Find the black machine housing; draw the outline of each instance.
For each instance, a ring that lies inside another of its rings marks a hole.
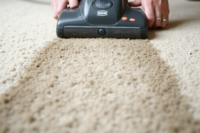
[[[73,9],[66,7],[62,12],[58,20],[57,25],[57,36],[62,38],[79,37],[83,37],[91,38],[102,37],[123,38],[142,39],[146,39],[148,35],[148,29],[144,13],[141,8],[134,8],[130,7],[127,0],[79,0],[79,6]]]

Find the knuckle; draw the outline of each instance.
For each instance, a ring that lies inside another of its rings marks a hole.
[[[59,15],[61,14],[62,10],[56,10],[56,14]]]
[[[169,10],[168,7],[165,7],[164,12],[167,12],[165,13],[169,14]]]
[[[154,5],[154,0],[148,0],[147,3],[147,5],[151,6]]]
[[[168,8],[167,12],[169,16],[170,13],[170,10]]]
[[[149,16],[148,19],[148,21],[153,22],[155,21],[155,16]]]
[[[55,15],[52,16],[54,17],[52,18],[57,19],[57,16]]]
[[[163,7],[162,3],[158,3],[159,10],[161,11],[162,9],[162,5]]]

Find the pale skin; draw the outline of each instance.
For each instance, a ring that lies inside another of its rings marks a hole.
[[[136,7],[141,5],[143,7],[145,14],[149,30],[151,28],[165,28],[167,25],[169,21],[169,11],[170,13],[169,7],[168,0],[136,0],[133,2],[129,2],[129,5],[132,6]],[[67,5],[68,3],[70,6],[70,8],[74,8],[78,7],[79,2],[77,1],[79,0],[52,0],[51,6],[52,6],[53,11],[53,15],[54,19],[58,19],[58,18],[62,11]],[[161,20],[159,19],[157,18],[161,18]],[[165,20],[167,21],[163,21],[163,19]]]

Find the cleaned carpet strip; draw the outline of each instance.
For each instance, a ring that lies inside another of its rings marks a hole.
[[[27,133],[37,132],[60,133],[72,132],[87,133],[91,132],[102,133],[119,133],[133,133],[161,132],[172,133],[200,133],[200,122],[193,119],[192,115],[189,111],[188,99],[180,94],[176,79],[176,75],[172,72],[171,68],[164,63],[158,56],[158,52],[147,40],[109,39],[60,39],[56,38],[45,46],[34,59],[30,65],[25,69],[25,73],[19,80],[17,85],[9,88],[0,98],[0,133],[22,132]]]

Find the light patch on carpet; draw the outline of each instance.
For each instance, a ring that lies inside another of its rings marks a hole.
[[[17,85],[9,88],[0,98],[0,132],[29,132],[45,132],[52,133],[77,132],[84,133],[93,132],[102,133],[106,132],[110,133],[127,132],[145,133],[147,132],[186,133],[200,133],[200,122],[193,119],[191,111],[189,113],[188,99],[184,96],[180,95],[179,89],[177,84],[176,75],[172,72],[171,68],[167,65],[159,58],[157,50],[146,40],[110,39],[62,39],[56,38],[45,46],[33,60],[31,64],[25,69],[25,73],[19,80]]]

